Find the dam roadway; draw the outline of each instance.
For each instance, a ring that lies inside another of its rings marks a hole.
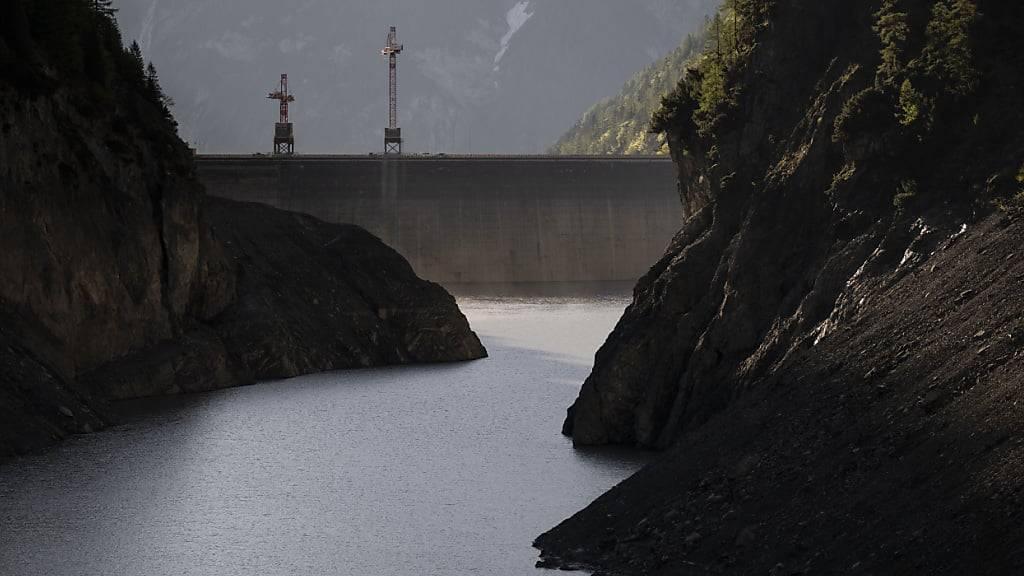
[[[201,155],[197,157],[197,174],[210,194],[241,201],[261,202],[278,208],[309,214],[325,221],[356,224],[369,230],[406,257],[420,276],[444,284],[477,283],[637,280],[658,260],[683,221],[677,190],[675,166],[667,156],[581,156],[327,155],[270,156],[256,155]]]

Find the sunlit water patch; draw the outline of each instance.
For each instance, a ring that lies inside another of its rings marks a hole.
[[[460,298],[460,304],[492,356],[474,363],[328,373],[207,394],[128,404],[129,423],[98,434],[76,438],[46,453],[0,463],[0,574],[43,575],[383,575],[537,574],[531,541],[639,467],[640,455],[620,452],[578,452],[559,432],[564,413],[590,369],[595,352],[628,302],[619,288],[589,296],[480,294]]]

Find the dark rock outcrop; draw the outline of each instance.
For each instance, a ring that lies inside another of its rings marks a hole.
[[[211,319],[188,326],[180,336],[106,364],[81,378],[96,395],[108,398],[126,398],[208,390],[260,380],[282,378],[327,370],[398,364],[458,361],[482,358],[487,354],[450,295],[439,285],[420,280],[403,257],[357,226],[328,224],[308,216],[259,205],[209,197],[203,210],[217,245],[223,246],[233,293],[227,306]]]
[[[538,540],[548,566],[587,566],[613,574],[1016,573],[1024,569],[1024,541],[1013,527],[1022,520],[1020,403],[1024,362],[1019,334],[1024,324],[1021,197],[1015,177],[1024,159],[1020,54],[1024,7],[993,1],[961,2],[908,0],[899,3],[777,0],[753,39],[730,73],[735,99],[710,130],[696,127],[685,99],[668,129],[689,219],[663,257],[637,285],[632,303],[600,352],[563,429],[579,444],[627,444],[668,450],[659,460]],[[913,91],[882,77],[877,13],[904,9],[909,31],[900,56],[917,86],[942,67],[921,64],[952,44],[941,36],[962,24],[969,32],[971,95],[947,97],[954,82],[934,83],[917,103],[934,113],[935,125],[908,117]]]
[[[400,363],[469,360],[486,354],[452,297],[439,286],[420,280],[401,256],[364,231],[262,207],[207,199],[194,174],[192,155],[179,138],[152,82],[144,79],[140,59],[123,50],[112,20],[91,11],[90,3],[24,5],[15,0],[0,28],[0,455],[37,448],[71,433],[94,431],[107,423],[103,402],[110,399],[206,390],[328,369]],[[80,41],[99,61],[53,62],[32,33],[36,33],[73,51]]]
[[[1024,491],[1021,484],[1024,426],[1024,261],[1019,256],[1024,237],[1024,217],[995,214],[971,225],[967,233],[942,243],[925,265],[865,297],[872,299],[815,345],[809,341],[793,350],[768,379],[759,381],[700,426],[691,427],[655,462],[537,540],[550,565],[588,566],[615,575],[768,574],[780,564],[779,574],[1016,574],[1024,570]]]

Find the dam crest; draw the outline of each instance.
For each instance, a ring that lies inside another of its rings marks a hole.
[[[420,276],[444,284],[475,283],[609,281],[638,279],[658,260],[682,223],[682,211],[676,187],[676,168],[670,157],[656,156],[406,155],[308,155],[286,156],[240,155],[201,155],[197,157],[198,175],[210,194],[236,200],[258,202],[338,223],[352,223],[365,228],[404,255]]]

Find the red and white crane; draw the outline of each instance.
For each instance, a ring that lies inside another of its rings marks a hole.
[[[268,93],[267,99],[279,100],[280,110],[279,121],[275,124],[274,145],[273,155],[290,155],[294,154],[294,132],[292,123],[289,120],[289,103],[294,102],[296,98],[288,92],[288,79],[287,74],[282,74],[278,90]]]

